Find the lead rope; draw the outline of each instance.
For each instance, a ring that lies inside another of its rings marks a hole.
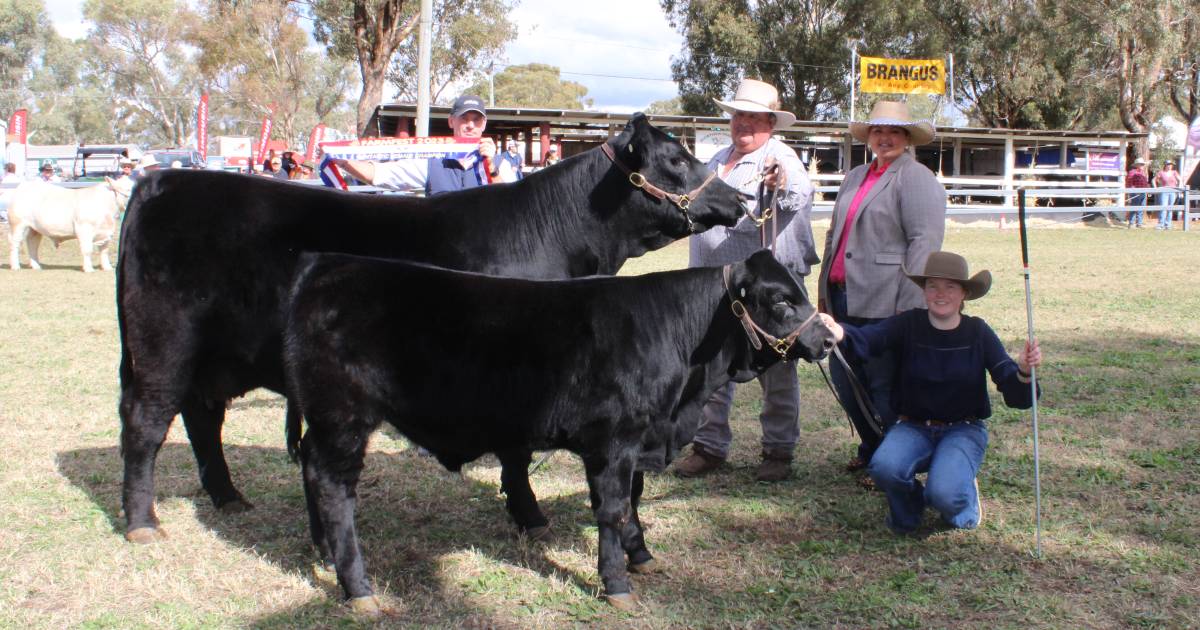
[[[836,357],[842,366],[852,387],[856,403],[874,434],[881,438],[883,434],[883,420],[871,401],[869,394],[859,380],[841,352],[839,346],[835,344],[833,348],[832,356]],[[830,376],[826,372],[824,365],[818,361],[818,366],[830,391],[845,413],[851,428],[851,435],[855,433],[855,426],[849,412],[849,407],[841,398],[832,384]]]

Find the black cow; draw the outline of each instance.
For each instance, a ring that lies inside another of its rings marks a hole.
[[[609,601],[624,608],[634,602],[625,560],[635,572],[650,565],[637,512],[644,470],[662,470],[697,431],[701,406],[721,384],[749,380],[783,357],[820,359],[835,343],[794,276],[766,250],[728,268],[703,268],[633,277],[542,281],[499,278],[414,264],[334,254],[305,254],[297,278],[285,335],[285,365],[289,388],[308,425],[301,451],[313,542],[332,557],[340,583],[355,609],[373,611],[379,607],[364,571],[354,520],[356,489],[370,433],[385,419],[452,471],[486,453],[566,448],[583,458],[600,540],[599,569]]]
[[[716,224],[732,225],[743,210],[738,192],[716,179],[679,144],[638,115],[607,145],[615,156],[594,149],[512,184],[495,185],[427,198],[359,195],[260,178],[212,172],[162,171],[148,175],[136,188],[123,224],[117,281],[117,303],[122,351],[120,404],[127,539],[147,543],[161,535],[153,507],[155,459],[175,414],[181,412],[206,490],[219,510],[236,511],[250,507],[231,482],[220,439],[226,401],[260,386],[284,393],[281,336],[289,287],[301,251],[341,252],[424,261],[446,267],[521,277],[556,278],[615,273],[625,260]],[[499,453],[504,467],[502,482],[510,512],[521,530],[543,531],[547,523],[527,482],[530,451]],[[298,448],[300,417],[288,406],[289,452]]]

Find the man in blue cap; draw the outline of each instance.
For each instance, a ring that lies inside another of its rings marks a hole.
[[[426,162],[402,160],[390,162],[376,162],[338,159],[334,163],[358,180],[380,187],[400,189],[424,188],[427,195],[466,189],[486,184],[496,172],[493,158],[497,155],[494,140],[483,135],[487,123],[484,102],[478,95],[463,95],[454,101],[448,122],[454,136],[461,138],[480,138],[478,150],[462,159],[444,158],[431,158]]]

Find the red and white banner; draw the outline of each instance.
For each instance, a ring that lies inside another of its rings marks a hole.
[[[310,135],[304,158],[307,162],[313,160],[315,156],[317,147],[323,141],[326,125],[319,123],[313,129]]]
[[[202,161],[206,161],[207,157],[208,140],[207,133],[208,111],[208,98],[207,94],[202,94],[198,107],[197,114],[197,129],[196,133],[197,145],[197,149],[200,154]]]
[[[274,107],[272,107],[264,118],[261,126],[257,145],[252,162],[255,165],[259,164],[262,160],[266,153],[266,149],[270,136],[273,119]]]
[[[323,156],[318,170],[324,183],[328,186],[346,189],[345,178],[333,161],[337,159],[364,160],[381,162],[406,161],[413,165],[422,165],[432,158],[448,158],[470,161],[465,167],[474,169],[478,160],[479,138],[431,137],[415,138],[369,138],[354,140],[324,142],[320,144]]]
[[[9,121],[7,134],[10,139],[9,141],[15,144],[27,144],[27,127],[28,113],[26,109],[18,109],[12,115]]]

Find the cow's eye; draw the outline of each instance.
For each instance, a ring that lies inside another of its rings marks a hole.
[[[671,160],[672,165],[677,168],[682,168],[686,166],[687,162],[684,158],[680,157],[676,157]]]

